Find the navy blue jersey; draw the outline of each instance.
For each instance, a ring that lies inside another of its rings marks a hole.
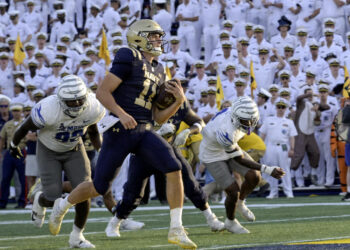
[[[190,110],[191,109],[189,104],[187,100],[180,106],[180,107],[176,113],[168,120],[168,122],[174,124],[176,128],[176,132],[179,129],[180,125],[181,122],[184,121],[186,116]]]
[[[122,82],[116,90],[112,94],[118,105],[119,105],[138,122],[152,122],[152,107],[158,88],[165,80],[165,75],[164,68],[157,61],[149,62],[144,58],[140,52],[132,48],[120,48],[115,56],[110,72],[122,79]]]

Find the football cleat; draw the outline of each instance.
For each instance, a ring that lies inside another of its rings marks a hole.
[[[70,248],[95,248],[95,244],[94,246],[90,241],[86,240],[82,233],[77,233],[72,231],[70,235],[69,242]]]
[[[33,201],[34,199],[34,197],[37,192],[42,191],[41,179],[39,178],[37,178],[34,184],[30,189],[27,196],[27,199]]]
[[[346,193],[346,195],[340,200],[345,201],[350,201],[350,193]]]
[[[105,232],[107,237],[120,237],[120,231],[119,233],[120,224],[121,226],[123,220],[118,219],[116,216],[113,216],[110,220],[105,230]]]
[[[196,249],[197,247],[197,245],[188,238],[185,229],[182,227],[178,227],[176,228],[170,228],[168,235],[168,242],[180,246],[181,248],[188,249]]]
[[[226,219],[225,222],[225,228],[230,232],[237,234],[245,234],[250,233],[250,231],[242,226],[237,219],[235,219],[232,221],[228,219]]]
[[[121,222],[120,229],[125,230],[138,230],[145,226],[146,225],[142,222],[135,221],[131,219],[126,219]]]
[[[212,217],[208,218],[207,221],[208,224],[213,232],[216,232],[225,230],[225,224],[219,220],[218,219],[215,214],[212,214]]]
[[[35,193],[32,209],[32,215],[31,213],[33,223],[36,227],[40,228],[43,226],[45,217],[46,209],[45,207],[40,206],[39,202],[39,198],[42,193],[42,191],[40,191]]]
[[[56,235],[60,232],[61,225],[65,214],[68,212],[68,209],[64,210],[63,211],[60,207],[60,203],[62,199],[63,198],[59,198],[55,200],[54,205],[52,209],[52,212],[49,219],[49,229],[51,233],[51,234]]]
[[[246,220],[251,221],[255,221],[255,216],[251,210],[245,205],[245,201],[243,200],[238,199],[236,206],[236,209]]]

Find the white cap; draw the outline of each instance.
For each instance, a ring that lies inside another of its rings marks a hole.
[[[165,4],[166,2],[166,0],[154,0],[154,3],[157,4]]]
[[[9,103],[11,102],[11,99],[7,96],[3,94],[0,94],[0,101],[4,99]]]
[[[289,103],[286,99],[282,98],[278,98],[275,102],[275,106],[278,106],[279,105],[288,107],[289,105]]]
[[[44,97],[45,96],[45,92],[44,91],[40,89],[35,89],[37,90],[34,90],[32,94],[33,96],[42,95]]]
[[[9,109],[12,111],[13,110],[23,110],[23,104],[21,103],[12,103],[11,102],[10,107]]]
[[[283,93],[287,93],[291,94],[291,90],[288,88],[281,88],[279,91],[279,95],[281,95]]]
[[[62,14],[66,15],[67,13],[65,9],[61,9],[56,11],[57,15],[64,15]],[[62,2],[62,4],[63,4],[63,3]]]
[[[272,97],[271,93],[270,93],[266,90],[264,88],[260,88],[258,94],[259,96],[259,94],[262,95],[267,96],[265,97],[271,98]]]
[[[319,83],[318,88],[319,93],[321,89],[326,89],[328,92],[330,89],[329,85],[325,84],[320,84]]]
[[[19,15],[19,11],[17,10],[12,10],[7,13],[11,16]]]
[[[279,75],[280,78],[282,75],[286,75],[291,76],[291,72],[288,70],[281,70],[278,75]]]
[[[26,88],[26,83],[22,80],[19,78],[16,79],[16,84],[20,85],[21,87]]]
[[[0,7],[5,7],[9,5],[5,2],[0,2]]]
[[[270,91],[272,89],[276,89],[278,92],[279,90],[280,89],[278,85],[274,84],[272,84],[270,85],[269,86],[268,90]]]

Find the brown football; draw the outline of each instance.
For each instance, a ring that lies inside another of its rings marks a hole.
[[[170,80],[167,82],[161,85],[160,85],[156,99],[155,103],[158,108],[162,110],[165,109],[174,103],[176,99],[175,98],[173,95],[165,90],[166,84],[180,84],[177,80],[173,79],[175,80]]]

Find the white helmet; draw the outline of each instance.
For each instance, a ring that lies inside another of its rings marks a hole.
[[[256,126],[259,119],[259,113],[258,108],[256,104],[251,98],[246,96],[242,96],[237,99],[232,103],[231,112],[231,118],[234,125],[240,130],[248,134],[249,135],[255,127]]]
[[[77,117],[77,116],[83,112],[87,105],[86,99],[88,91],[86,86],[84,82],[80,77],[73,75],[68,75],[63,77],[57,89],[57,95],[65,114],[73,118]],[[73,101],[73,104],[68,102]]]

